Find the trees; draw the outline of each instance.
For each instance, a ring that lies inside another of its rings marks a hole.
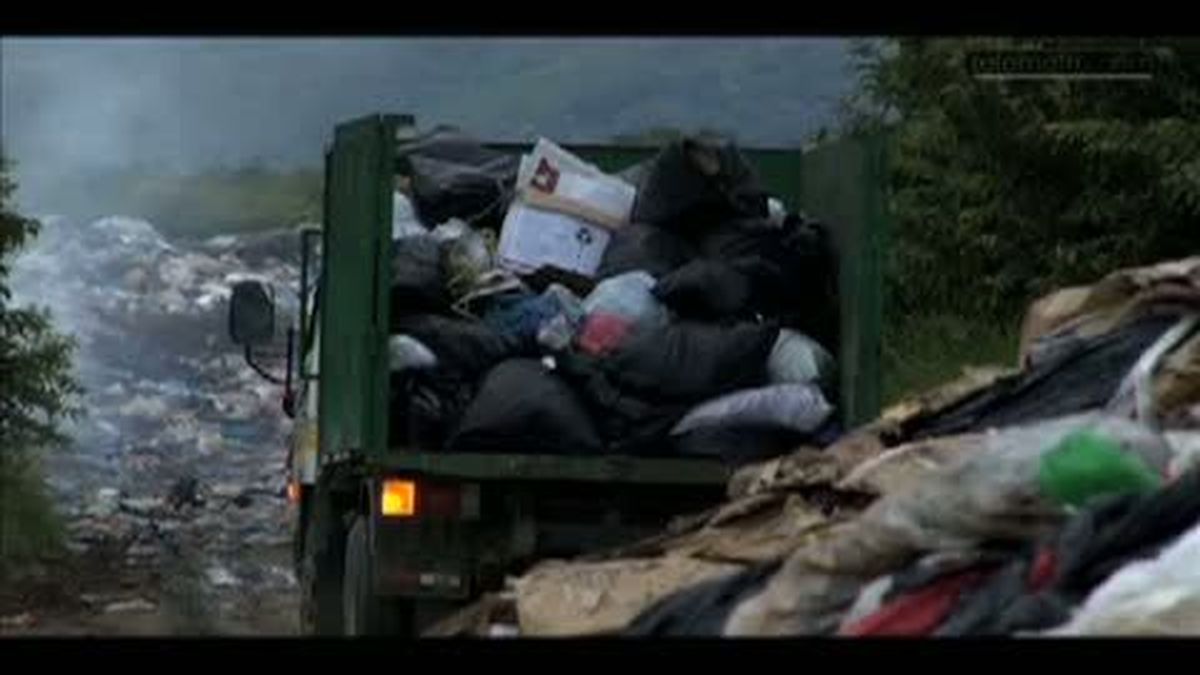
[[[1156,41],[1159,68],[1149,81],[1075,80],[987,81],[974,78],[965,66],[969,53],[979,50],[1043,48],[1033,40],[968,38],[941,39],[911,38],[881,42],[862,42],[855,49],[859,85],[844,105],[843,127],[851,131],[890,126],[893,132],[890,160],[890,204],[895,222],[888,259],[889,302],[896,313],[937,311],[961,316],[998,317],[1008,320],[1036,296],[1058,286],[1090,282],[1115,268],[1183,256],[1200,249],[1200,40]],[[1070,40],[1048,46],[1062,49],[1130,47],[1149,48],[1146,44],[1117,45],[1111,41]]]
[[[0,563],[28,554],[45,542],[50,513],[36,469],[37,451],[64,441],[58,425],[63,419],[75,413],[74,396],[80,391],[70,372],[72,341],[54,331],[47,310],[15,305],[7,282],[13,259],[21,247],[38,234],[38,223],[13,211],[9,202],[16,185],[8,178],[8,165],[0,154]]]

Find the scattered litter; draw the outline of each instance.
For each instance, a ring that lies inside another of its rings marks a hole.
[[[488,636],[494,638],[510,638],[521,637],[519,626],[508,624],[493,624],[489,627]]]
[[[206,571],[206,578],[211,585],[221,588],[238,586],[240,583],[236,576],[235,576],[225,568],[221,566],[211,566]]]
[[[104,607],[103,612],[105,614],[146,613],[155,611],[158,607],[153,603],[141,598],[135,598],[129,600],[114,602],[109,604]]]
[[[14,629],[27,628],[36,624],[36,619],[34,615],[28,612],[24,612],[19,614],[4,617],[0,617],[0,628]]]
[[[165,505],[165,500],[155,497],[147,497],[145,498],[130,498],[122,499],[119,503],[121,510],[137,515],[143,516],[147,516],[157,512],[163,509]]]

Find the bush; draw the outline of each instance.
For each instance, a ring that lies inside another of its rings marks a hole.
[[[56,540],[54,517],[38,468],[38,452],[64,441],[58,423],[77,412],[74,403],[79,388],[70,373],[73,342],[54,331],[47,310],[14,306],[7,280],[13,258],[23,245],[37,234],[39,224],[10,210],[9,203],[14,187],[7,174],[7,164],[0,154],[0,529],[0,571],[48,549]]]
[[[844,103],[840,132],[887,129],[890,135],[888,191],[893,227],[885,262],[885,388],[893,394],[937,374],[954,375],[966,361],[1010,360],[1005,347],[1029,302],[1057,287],[1094,282],[1114,269],[1187,256],[1200,246],[1200,40],[1166,40],[1170,49],[1159,53],[1158,70],[1150,81],[989,81],[974,78],[965,65],[970,52],[1039,48],[1034,40],[987,38],[910,39],[859,42],[856,48],[858,87]],[[1057,48],[1109,49],[1124,47],[1111,40],[1069,40],[1051,46]]]
[[[1007,39],[921,39],[862,44],[857,51],[860,77],[858,92],[847,104],[847,127],[892,126],[890,201],[895,226],[888,264],[888,297],[896,313],[932,312],[1010,320],[1036,297],[1060,286],[1091,282],[1115,268],[1180,257],[1200,246],[1200,40],[1176,40],[1151,81],[987,81],[975,79],[965,66],[968,54],[975,50],[1031,48],[1030,41]],[[1072,42],[1058,47],[1097,47],[1086,42]]]
[[[19,565],[60,550],[62,526],[43,480],[37,456],[27,452],[6,452],[0,455],[0,576],[10,573]]]

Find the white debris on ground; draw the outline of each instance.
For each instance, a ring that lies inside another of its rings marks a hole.
[[[71,426],[72,448],[47,456],[48,481],[67,519],[68,550],[78,555],[115,548],[118,560],[131,568],[212,560],[206,574],[195,568],[196,583],[239,600],[246,583],[263,579],[265,587],[294,596],[295,576],[278,572],[280,564],[290,564],[290,523],[284,488],[288,423],[281,409],[282,389],[262,379],[245,365],[239,349],[227,338],[227,306],[233,282],[253,277],[275,286],[278,338],[260,357],[269,368],[282,374],[285,331],[298,309],[298,235],[288,228],[249,236],[222,236],[198,242],[168,242],[149,222],[114,216],[83,224],[49,216],[34,244],[16,259],[11,279],[16,303],[50,307],[56,327],[76,338],[76,370],[85,393],[81,402],[86,415]],[[144,599],[94,608],[102,612],[148,611]]]
[[[125,613],[152,612],[158,607],[153,603],[141,598],[134,598],[136,599],[115,602],[107,605],[103,608],[103,613],[108,614]]]

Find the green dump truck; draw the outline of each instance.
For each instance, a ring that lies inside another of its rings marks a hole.
[[[302,626],[315,634],[415,634],[446,613],[503,584],[504,578],[532,561],[614,545],[660,529],[671,517],[700,510],[721,500],[730,468],[712,459],[450,453],[389,443],[389,246],[398,150],[416,125],[409,115],[375,115],[339,124],[326,154],[323,229],[301,231],[300,318],[290,329],[284,410],[294,419],[289,493],[296,505],[295,563],[302,590]],[[874,417],[879,407],[880,250],[883,225],[881,143],[872,138],[843,140],[817,149],[743,149],[768,189],[792,208],[799,206],[831,227],[839,260],[840,343],[835,352],[840,365],[839,412],[847,425]],[[275,308],[271,290],[254,281],[236,286],[230,308],[230,332],[253,366],[253,348],[272,338]],[[566,149],[606,171],[617,171],[653,156],[657,147],[572,145]],[[488,146],[516,153],[527,151],[527,144],[498,143]]]

